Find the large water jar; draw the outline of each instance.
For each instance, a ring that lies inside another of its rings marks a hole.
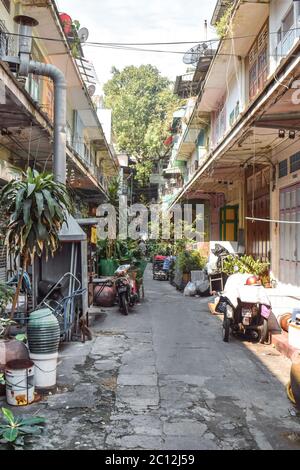
[[[54,354],[58,351],[60,339],[60,328],[58,320],[53,314],[50,309],[47,308],[31,312],[27,330],[28,342],[30,353],[37,354]]]

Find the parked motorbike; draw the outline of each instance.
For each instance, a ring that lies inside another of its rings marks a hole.
[[[230,332],[234,335],[243,335],[255,341],[262,343],[266,342],[269,334],[268,329],[268,322],[271,312],[271,308],[270,303],[264,291],[264,287],[258,284],[253,284],[253,277],[248,277],[245,284],[245,275],[235,274],[230,276],[225,286],[225,290],[216,307],[216,312],[224,314],[222,333],[223,332],[223,342],[229,342]],[[237,283],[241,282],[241,275],[244,280],[243,284],[238,284],[232,289],[235,282]]]
[[[129,311],[129,307],[133,307],[138,300],[138,290],[134,272],[130,272],[131,265],[122,265],[116,270],[115,274],[115,278],[116,293],[118,300],[119,306],[121,311],[124,315],[128,315]]]

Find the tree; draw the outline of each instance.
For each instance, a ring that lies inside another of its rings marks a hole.
[[[143,65],[139,67],[129,66],[120,71],[116,67],[112,69],[113,78],[104,85],[105,105],[113,110],[113,128],[118,150],[137,158],[136,173],[136,178],[143,186],[148,182],[154,161],[163,157],[169,151],[168,147],[164,146],[164,142],[169,135],[168,130],[174,112],[182,102],[172,93],[170,81],[161,75],[157,68],[150,65]]]
[[[54,181],[52,174],[39,173],[35,170],[29,168],[26,173],[22,173],[22,179],[13,180],[6,185],[2,190],[0,194],[0,205],[4,210],[9,221],[6,234],[6,244],[10,250],[16,257],[20,255],[22,266],[22,270],[14,298],[10,317],[13,318],[24,274],[30,262],[33,262],[35,255],[42,256],[43,253],[53,255],[59,246],[59,233],[64,222],[66,222],[67,212],[71,212],[72,208],[71,203],[66,187],[61,183]]]

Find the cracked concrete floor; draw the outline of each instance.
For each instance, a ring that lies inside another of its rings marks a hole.
[[[60,362],[58,374],[58,392],[41,402],[24,409],[14,409],[18,413],[35,413],[47,417],[47,425],[42,436],[28,442],[28,447],[34,449],[130,449],[198,450],[205,449],[300,449],[300,417],[286,397],[285,387],[290,371],[290,362],[271,347],[233,340],[228,344],[221,342],[221,320],[208,314],[207,299],[185,298],[167,283],[152,280],[149,268],[145,282],[146,300],[132,311],[128,317],[123,316],[114,308],[99,316],[93,327],[94,340],[85,344],[76,343],[64,345],[60,352]]]

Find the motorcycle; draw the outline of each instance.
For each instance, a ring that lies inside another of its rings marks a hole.
[[[260,343],[266,343],[269,334],[268,327],[268,320],[271,314],[271,306],[263,286],[258,283],[253,283],[253,276],[236,274],[229,277],[225,287],[224,293],[222,294],[216,307],[216,312],[224,314],[222,333],[223,332],[223,342],[229,342],[230,332],[235,336],[242,335]]]
[[[130,271],[131,265],[122,265],[116,270],[115,275],[115,281],[116,293],[118,300],[119,306],[121,311],[124,315],[128,315],[129,311],[129,307],[133,307],[138,300],[138,292],[137,283],[135,277],[135,273]]]

